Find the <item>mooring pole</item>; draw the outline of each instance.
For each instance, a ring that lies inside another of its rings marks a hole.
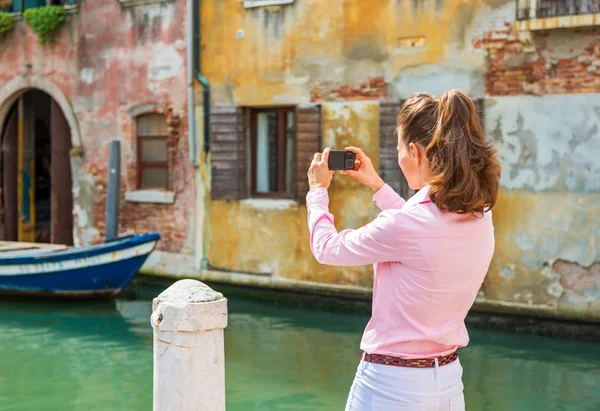
[[[112,139],[110,149],[107,189],[106,206],[105,242],[115,240],[118,236],[118,213],[119,209],[120,183],[120,142]]]
[[[153,312],[151,317],[154,339],[154,361],[153,411],[225,411],[225,380],[224,329],[227,325],[227,298],[197,280],[185,279],[177,282],[161,293],[153,302]]]

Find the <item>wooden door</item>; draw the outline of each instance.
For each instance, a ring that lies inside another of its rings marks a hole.
[[[35,242],[35,164],[34,127],[35,119],[34,106],[31,98],[27,93],[20,97],[18,103],[18,140],[19,144],[18,165],[18,207],[19,213],[18,240],[25,242]]]

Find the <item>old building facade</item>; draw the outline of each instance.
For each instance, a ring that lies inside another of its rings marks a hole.
[[[318,149],[354,145],[365,149],[390,185],[410,196],[395,166],[394,120],[403,99],[417,90],[439,95],[452,87],[467,91],[482,111],[487,137],[496,141],[503,163],[502,190],[494,214],[497,244],[494,259],[476,306],[482,309],[532,313],[567,318],[600,319],[600,267],[598,250],[600,203],[599,187],[600,158],[600,35],[598,2],[492,1],[302,0],[268,1],[204,0],[201,9],[202,72],[212,85],[210,154],[204,205],[204,278],[273,287],[320,290],[351,295],[368,295],[372,280],[371,267],[343,268],[320,266],[310,254],[303,198],[306,192],[305,175],[309,156]],[[339,229],[360,227],[376,215],[369,190],[337,175],[330,190],[330,207]]]
[[[104,240],[107,175],[110,141],[115,139],[121,142],[121,187],[119,231],[122,235],[152,231],[160,233],[162,238],[152,260],[160,262],[161,256],[193,260],[195,235],[194,224],[194,169],[189,160],[187,125],[188,101],[186,69],[188,51],[186,30],[187,6],[185,0],[161,1],[85,1],[64,5],[67,17],[54,33],[50,44],[43,44],[23,18],[22,10],[42,5],[14,0],[9,8],[15,21],[14,27],[0,38],[0,125],[3,141],[3,237],[9,240],[73,243],[77,245],[93,244]]]

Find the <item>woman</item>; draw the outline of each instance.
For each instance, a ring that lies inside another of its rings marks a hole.
[[[465,409],[461,368],[456,349],[466,346],[469,340],[464,320],[475,299],[489,267],[494,249],[494,232],[490,210],[496,202],[500,173],[500,166],[493,146],[485,140],[480,120],[470,97],[457,90],[450,90],[437,99],[425,93],[415,93],[404,103],[397,119],[398,163],[411,188],[419,191],[406,202],[378,176],[369,158],[359,148],[347,147],[357,155],[358,170],[341,172],[369,187],[375,192],[373,201],[382,211],[375,220],[360,229],[337,232],[328,209],[328,190],[333,176],[327,165],[329,150],[316,154],[308,172],[310,191],[307,196],[311,250],[321,264],[344,266],[374,264],[374,278],[372,316],[364,332],[361,343],[362,356],[346,405],[346,411],[386,410],[452,411]]]

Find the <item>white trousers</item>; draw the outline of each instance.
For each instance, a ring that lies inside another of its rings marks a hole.
[[[463,369],[458,359],[451,364],[429,368],[412,368],[378,364],[361,361],[358,367],[356,375],[347,400],[345,411],[465,411],[465,403],[463,393],[462,375]]]

